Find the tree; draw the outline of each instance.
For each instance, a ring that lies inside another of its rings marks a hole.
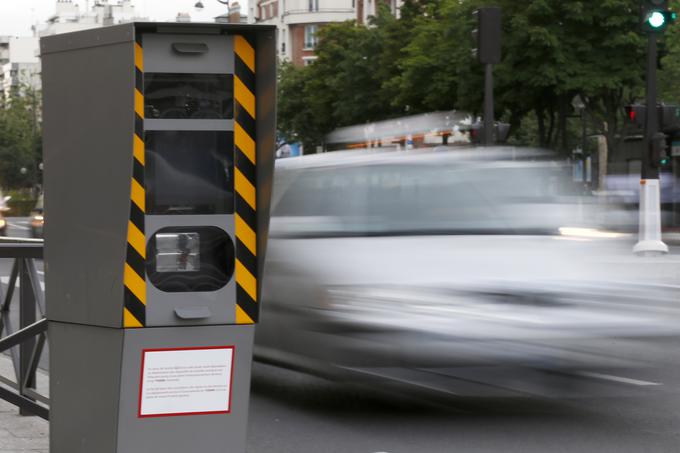
[[[504,19],[503,62],[496,67],[496,112],[512,124],[513,135],[531,143],[568,152],[579,139],[578,128],[568,119],[574,117],[572,101],[578,94],[585,103],[591,132],[605,134],[611,147],[622,134],[624,105],[642,94],[644,86],[645,37],[640,33],[638,0],[604,0],[597,2],[578,0],[494,0],[503,10]],[[379,120],[410,113],[455,109],[480,113],[483,99],[483,67],[471,57],[473,20],[472,11],[489,0],[406,0],[398,19],[383,11],[366,27],[350,23],[330,25],[321,30],[317,62],[302,71],[305,75],[296,79],[302,94],[295,115],[300,118],[308,114],[309,122],[295,121],[297,133],[317,139],[336,127]],[[675,69],[677,58],[669,65],[668,88],[680,74],[680,64]],[[672,56],[680,56],[680,44],[668,44]]]
[[[668,28],[664,35],[663,45],[661,54],[663,54],[660,60],[661,65],[661,69],[658,74],[659,79],[659,98],[668,103],[680,104],[680,85],[677,80],[680,80],[680,24],[675,24]],[[680,12],[680,0],[671,0],[671,8],[675,11]]]
[[[10,96],[0,103],[0,186],[7,188],[14,188],[31,187],[40,182],[40,171],[38,167],[42,160],[41,131],[39,122],[40,102],[40,93],[29,87],[24,86],[10,93]]]
[[[297,68],[287,63],[280,66],[279,103],[278,108],[281,132],[290,139],[301,141],[307,148],[323,143],[324,136],[338,127],[379,120],[404,111],[393,108],[389,91],[383,88],[383,74],[390,71],[388,58],[382,56],[384,41],[379,35],[390,28],[360,26],[351,21],[323,26],[319,33],[319,43],[316,49],[317,60],[309,67]]]

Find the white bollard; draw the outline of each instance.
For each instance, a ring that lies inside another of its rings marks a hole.
[[[638,255],[643,256],[654,256],[667,254],[669,250],[666,244],[662,241],[661,230],[660,195],[660,185],[658,179],[641,179],[640,194],[639,241],[634,247],[633,252]]]

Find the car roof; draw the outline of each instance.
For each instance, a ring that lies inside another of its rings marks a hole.
[[[458,162],[462,164],[478,163],[483,164],[487,163],[510,162],[517,160],[522,161],[524,166],[528,160],[554,157],[554,154],[548,151],[534,148],[512,147],[507,146],[486,148],[468,146],[464,147],[456,146],[447,147],[441,146],[440,147],[400,151],[379,149],[368,149],[345,151],[337,151],[276,160],[276,168],[290,170],[345,166],[397,164],[404,164],[409,165],[417,163],[428,164],[446,163],[450,164]]]

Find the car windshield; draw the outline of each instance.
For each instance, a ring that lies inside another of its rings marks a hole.
[[[390,165],[343,166],[300,170],[282,190],[283,183],[275,189],[284,192],[274,195],[278,201],[273,211],[272,229],[274,234],[355,234],[360,235],[442,233],[478,234],[553,233],[560,227],[576,221],[575,214],[576,199],[564,166],[552,163],[495,163],[488,165],[450,165],[440,162],[406,164],[402,163]]]

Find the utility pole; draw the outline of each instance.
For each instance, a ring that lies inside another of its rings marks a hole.
[[[659,132],[657,102],[657,38],[677,16],[668,9],[668,0],[642,0],[642,28],[648,37],[647,56],[646,91],[645,147],[642,158],[639,210],[639,242],[634,246],[633,253],[642,256],[659,255],[668,253],[668,246],[662,241],[661,228],[660,193],[658,156],[666,145],[665,135]]]
[[[647,105],[645,125],[645,139],[646,149],[650,149],[654,137],[658,130],[657,97],[657,60],[658,56],[657,47],[657,36],[655,32],[648,33],[647,54],[646,83],[646,105]],[[659,169],[651,162],[651,152],[644,152],[642,158],[642,180],[654,179],[659,180]]]
[[[476,47],[473,51],[479,62],[485,65],[484,113],[484,132],[482,138],[484,146],[490,146],[494,144],[495,121],[494,116],[494,93],[493,70],[494,65],[501,63],[502,27],[502,12],[500,7],[483,7],[473,12],[477,21],[477,27],[473,32],[473,37]]]

